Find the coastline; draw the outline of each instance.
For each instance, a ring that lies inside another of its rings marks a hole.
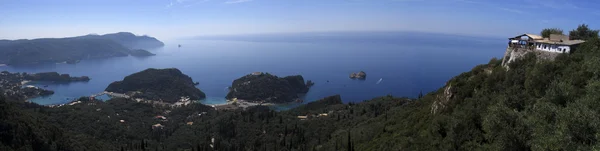
[[[245,109],[249,107],[258,106],[263,106],[274,107],[276,108],[280,106],[282,107],[285,106],[290,106],[290,105],[294,106],[302,104],[303,103],[298,103],[294,101],[293,101],[286,103],[263,103],[244,100],[234,98],[233,100],[226,100],[226,103],[214,104],[204,104],[212,107],[217,110],[223,110],[238,109],[240,108]]]
[[[33,81],[27,80],[23,80],[22,82],[21,80],[21,85],[19,86],[25,85]]]

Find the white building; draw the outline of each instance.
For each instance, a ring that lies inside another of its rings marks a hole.
[[[533,49],[541,51],[553,52],[560,53],[570,53],[572,49],[586,41],[580,40],[569,40],[568,36],[556,34],[551,34],[549,38],[543,38],[542,36],[531,34],[523,34],[509,39],[509,47]]]

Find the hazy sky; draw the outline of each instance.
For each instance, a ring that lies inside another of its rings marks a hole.
[[[92,33],[102,34],[123,31],[129,31],[139,35],[145,34],[163,39],[194,36],[232,34],[326,31],[423,31],[466,35],[509,36],[526,32],[538,33],[541,28],[548,27],[562,28],[566,31],[571,30],[581,23],[587,23],[593,28],[600,27],[600,3],[595,0],[0,0],[0,39],[9,39],[76,36]]]

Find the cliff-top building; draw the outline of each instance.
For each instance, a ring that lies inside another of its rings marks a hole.
[[[556,34],[551,34],[549,38],[544,38],[540,35],[528,34],[523,34],[515,37],[509,38],[509,47],[516,48],[524,48],[530,50],[535,50],[551,52],[562,53],[569,53],[577,46],[586,41],[580,40],[570,40],[568,36],[564,35]]]

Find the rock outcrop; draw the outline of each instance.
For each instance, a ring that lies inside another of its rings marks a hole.
[[[453,88],[451,84],[444,87],[444,90],[442,94],[438,94],[435,99],[436,100],[432,103],[431,110],[431,114],[435,114],[438,113],[446,108],[453,96],[452,90]]]
[[[360,72],[350,74],[349,78],[350,77],[352,79],[359,79],[363,80],[366,79],[366,75],[367,76],[365,72],[364,71],[360,71]]]
[[[179,70],[175,68],[161,69],[155,69],[151,68],[128,76],[121,81],[117,81],[110,84],[104,91],[131,94],[133,98],[141,98],[151,100],[163,101],[169,103],[173,103],[178,101],[183,97],[188,97],[192,100],[198,100],[206,97],[204,93],[197,88],[196,88],[194,83],[190,77],[184,74]]]
[[[519,59],[524,57],[526,54],[531,53],[535,53],[536,57],[540,60],[548,60],[553,61],[557,56],[561,54],[561,53],[548,52],[536,50],[531,50],[523,48],[514,48],[508,47],[503,57],[502,64],[501,63],[502,66],[507,68],[508,70],[508,64],[509,64]]]

